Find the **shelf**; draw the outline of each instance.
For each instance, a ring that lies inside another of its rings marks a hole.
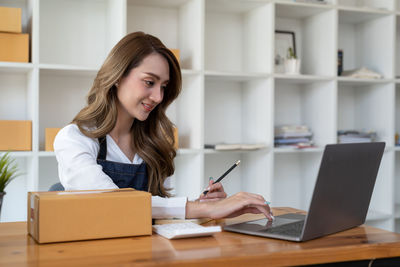
[[[393,33],[395,32],[395,24],[392,16],[382,13],[376,13],[355,11],[339,10],[338,48],[343,51],[343,70],[347,70],[358,69],[362,67],[366,67],[383,75],[383,77],[393,77],[393,66],[395,59],[392,52],[395,51],[395,37]],[[385,30],[380,30],[385,26]],[[370,41],[366,42],[367,38]]]
[[[324,148],[320,147],[312,148],[304,148],[300,149],[296,148],[280,148],[278,147],[273,149],[274,153],[278,154],[289,153],[307,153],[312,152],[319,153],[324,151]]]
[[[204,154],[238,154],[251,153],[264,152],[268,152],[271,150],[268,148],[261,148],[263,149],[245,150],[222,150],[206,149],[202,150],[204,151]]]
[[[390,15],[392,13],[389,11],[385,11],[373,10],[369,9],[361,10],[358,8],[345,8],[341,7],[340,9],[339,7],[339,19],[340,23],[356,24],[363,23],[369,21],[371,21],[384,16]]]
[[[377,211],[373,210],[369,210],[367,214],[366,221],[386,220],[394,217],[392,215]]]
[[[321,82],[332,81],[336,78],[327,76],[309,75],[296,75],[278,74],[274,74],[274,76],[273,76],[276,80],[288,83],[299,84],[307,84],[317,82]]]
[[[315,5],[292,3],[277,3],[275,10],[275,26],[274,31],[286,31],[294,33],[295,43],[295,51],[297,58],[301,60],[300,73],[304,75],[319,76],[325,76],[333,77],[336,71],[333,67],[337,64],[337,59],[335,53],[326,53],[326,51],[335,51],[336,36],[335,33],[337,28],[334,22],[336,15],[329,6],[321,5]],[[286,57],[288,47],[280,45],[275,40],[274,54],[275,63],[274,70],[275,73],[285,73],[284,66],[282,59]],[[279,57],[275,55],[279,53]]]
[[[256,79],[265,79],[270,77],[270,75],[265,73],[253,73],[233,72],[213,71],[205,71],[205,77],[207,80],[224,81],[237,81],[241,82],[242,81],[250,81]]]
[[[66,75],[87,76],[94,76],[97,74],[98,70],[97,68],[93,68],[87,67],[68,65],[52,64],[40,64],[39,67],[41,73],[48,75],[56,74],[57,75]]]
[[[118,1],[99,0],[95,1],[87,0],[76,1],[60,0],[41,0],[39,7],[40,21],[38,18],[39,38],[39,63],[75,65],[99,68],[110,49],[123,34],[118,27],[123,23],[119,18],[123,17],[120,12],[120,6],[122,2]]]
[[[8,154],[13,158],[30,157],[31,157],[35,154],[34,153],[33,151],[12,151]],[[5,151],[0,151],[0,155],[2,155],[7,152]]]
[[[364,79],[358,78],[342,77],[338,77],[338,80],[339,84],[345,84],[358,86],[356,85],[380,84],[390,83],[394,81],[390,79]]]
[[[274,206],[288,206],[304,210],[308,210],[316,181],[321,160],[321,150],[316,149],[315,153],[307,153],[306,151],[298,153],[274,153],[274,166],[272,175],[274,178],[272,186],[273,186],[273,199],[271,200]],[[298,190],[292,190],[296,188]]]
[[[32,107],[32,103],[35,99],[33,87],[35,80],[35,76],[34,72],[27,69],[16,68],[15,71],[0,71],[0,119],[5,120],[32,120],[34,117],[34,110]]]
[[[6,62],[0,62],[0,72],[9,73],[27,73],[33,70],[33,64],[31,63],[24,63]]]
[[[181,6],[186,3],[190,1],[191,0],[128,0],[128,5],[140,5],[145,6],[160,7],[164,8],[168,7],[171,8],[175,8]]]
[[[175,195],[196,198],[207,183],[208,177],[220,175],[238,159],[243,162],[223,181],[229,194],[244,191],[261,194],[272,201],[274,205],[308,209],[325,145],[337,142],[336,130],[345,128],[375,130],[379,133],[379,139],[387,143],[371,203],[371,209],[386,212],[395,204],[395,216],[372,211],[368,217],[377,225],[389,225],[394,217],[400,219],[400,205],[394,203],[392,188],[398,188],[400,168],[400,147],[393,147],[394,132],[400,132],[400,21],[400,0],[327,0],[328,4],[299,3],[287,0],[111,0],[0,0],[0,5],[22,7],[23,30],[31,35],[31,63],[0,62],[0,119],[32,120],[32,151],[12,151],[11,155],[23,166],[22,170],[26,175],[8,188],[7,199],[3,204],[2,221],[26,220],[26,190],[46,190],[58,180],[58,165],[54,151],[45,151],[45,127],[65,127],[86,103],[86,96],[101,65],[115,43],[128,33],[142,31],[158,37],[168,48],[180,50],[180,62],[183,81],[181,95],[167,108],[167,117],[178,127],[179,139],[174,175],[170,178]],[[319,147],[302,149],[273,147],[274,125],[305,124],[313,131],[313,142]],[[274,42],[276,30],[295,32],[296,54],[301,61],[300,75],[285,75],[283,68],[275,69],[275,48],[286,56],[287,48]],[[343,70],[365,67],[380,73],[386,78],[379,80],[359,79],[337,76],[337,49],[343,49]],[[266,143],[266,149],[219,151],[204,148],[204,143]],[[375,8],[356,7],[361,3]],[[391,11],[376,9],[381,6],[388,7]]]
[[[216,12],[225,13],[240,14],[244,13],[249,12],[257,8],[260,8],[269,3],[265,1],[252,1],[232,0],[206,0],[206,12]]]
[[[393,12],[387,9],[382,8],[382,9],[370,7],[356,7],[340,5],[338,7],[339,12],[340,11],[345,11],[362,13],[366,14],[366,18],[367,17],[373,18],[372,14],[381,15],[389,15],[393,14]]]
[[[336,98],[336,84],[331,81],[314,83],[289,83],[285,80],[278,79],[275,83],[274,94],[274,126],[291,125],[306,125],[313,134],[313,143],[318,146],[336,142],[336,130],[330,122],[336,120],[336,105],[330,100]]]
[[[273,17],[273,4],[263,1],[244,1],[236,0],[228,2],[224,0],[207,0],[205,3],[204,54],[204,65],[205,70],[228,72],[261,73],[271,73],[272,62],[266,59],[272,58],[272,47],[269,43],[273,35],[273,26],[270,22],[270,18]]]
[[[55,157],[55,155],[54,151],[39,151],[38,155],[40,156],[38,157]]]
[[[127,0],[126,21],[126,29],[128,33],[132,32],[141,31],[157,36],[168,48],[180,50],[180,62],[181,68],[186,69],[200,70],[202,62],[200,55],[202,49],[203,39],[201,35],[203,29],[201,24],[203,13],[203,8],[200,1],[190,0],[183,1],[179,0],[158,1],[154,0],[150,1],[145,1]]]
[[[206,79],[205,83],[204,102],[207,103],[207,107],[204,111],[204,143],[208,144],[227,143],[264,143],[268,145],[272,138],[270,129],[271,125],[267,123],[271,118],[267,116],[254,116],[254,114],[269,114],[272,107],[272,79],[254,79],[243,82],[239,81]]]
[[[372,131],[376,131],[378,135],[377,137],[377,141],[385,141],[388,146],[393,146],[394,133],[391,129],[391,118],[394,122],[394,100],[393,102],[394,96],[393,84],[365,84],[339,83],[338,88],[338,92],[337,103],[338,107],[337,122],[337,130],[347,130]]]
[[[330,11],[332,6],[331,5],[319,4],[300,3],[292,2],[285,2],[281,1],[276,3],[276,16],[285,18],[294,19],[305,19],[321,13],[322,12]]]

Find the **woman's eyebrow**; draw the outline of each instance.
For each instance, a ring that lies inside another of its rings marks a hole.
[[[161,80],[161,78],[156,74],[149,72],[142,72],[153,77],[158,80]],[[163,81],[165,82],[169,82],[169,80],[165,80],[167,81]]]

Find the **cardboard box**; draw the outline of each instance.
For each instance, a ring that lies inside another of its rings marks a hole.
[[[7,33],[0,33],[0,61],[19,62],[29,62],[29,34]]]
[[[170,49],[171,51],[177,59],[178,61],[179,63],[180,61],[180,50],[178,49]]]
[[[45,151],[54,151],[54,147],[53,146],[54,140],[57,134],[61,129],[62,128],[45,128]]]
[[[174,127],[173,130],[175,144],[174,145],[175,149],[178,149],[179,147],[179,142],[178,131],[177,127]]]
[[[21,8],[0,7],[0,32],[6,32],[21,33],[22,29],[21,21],[21,16],[22,12]]]
[[[28,233],[39,243],[44,243],[83,240],[146,235],[152,235],[151,193],[130,189],[104,190],[72,191],[38,192],[28,192]]]
[[[32,121],[6,120],[0,120],[0,150],[7,151],[9,150],[14,151],[27,151],[32,150]]]

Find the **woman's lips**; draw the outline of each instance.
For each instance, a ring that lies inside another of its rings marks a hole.
[[[150,112],[154,107],[153,105],[149,105],[149,104],[142,103],[143,106],[145,110]]]

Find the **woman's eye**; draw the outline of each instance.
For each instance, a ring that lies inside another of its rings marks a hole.
[[[167,85],[165,85],[161,86],[162,89],[165,90],[167,89]]]
[[[153,86],[154,84],[154,82],[153,81],[145,80],[145,84],[148,86]]]

